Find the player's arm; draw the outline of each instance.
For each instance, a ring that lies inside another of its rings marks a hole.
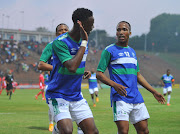
[[[74,57],[72,57],[69,51],[69,49],[67,45],[67,44],[60,40],[58,40],[54,41],[52,45],[53,49],[53,50],[58,57],[61,62],[68,70],[70,72],[75,73],[77,69],[81,63],[83,57],[86,49],[88,38],[88,36],[86,32],[82,26],[80,21],[79,23],[80,27],[80,34],[82,41],[80,47],[78,51]],[[71,34],[70,32],[69,34]]]
[[[38,65],[38,70],[47,71],[52,71],[53,68],[54,67],[46,62],[51,58],[52,54],[52,44],[50,43],[48,43],[43,51],[41,55],[39,64]]]
[[[71,72],[75,73],[81,62],[85,51],[86,49],[88,38],[87,32],[85,31],[82,25],[81,21],[77,21],[78,25],[79,23],[80,31],[80,36],[82,40],[82,42],[80,47],[78,51],[75,56],[71,59],[63,63],[64,66]]]
[[[53,67],[53,66],[49,64],[44,62],[45,61],[40,61],[38,65],[38,70],[47,71],[52,71]]]
[[[164,104],[165,103],[165,99],[164,99],[163,95],[156,91],[145,79],[140,73],[141,72],[137,72],[137,79],[139,84],[141,85],[154,95],[154,96],[159,103]]]
[[[108,51],[104,50],[103,51],[101,55],[101,58],[98,66],[96,75],[97,79],[101,81],[101,82],[114,88],[118,93],[119,94],[122,96],[127,96],[127,93],[126,88],[128,88],[123,86],[123,85],[118,84],[107,77],[104,73],[106,69],[109,64],[111,57],[111,55]]]

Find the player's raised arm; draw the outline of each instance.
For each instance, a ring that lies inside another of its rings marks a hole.
[[[78,51],[75,56],[71,59],[64,62],[63,65],[71,72],[75,73],[81,62],[86,49],[86,47],[88,43],[88,36],[90,32],[93,28],[94,20],[93,16],[92,16],[87,19],[89,20],[81,21],[78,20],[74,21],[74,25],[73,29],[69,32],[69,34],[72,38],[78,42],[79,40],[77,39],[81,39],[82,40],[81,43],[80,47]],[[80,33],[78,35],[74,35],[74,32],[77,31]],[[89,23],[87,26],[87,22]]]

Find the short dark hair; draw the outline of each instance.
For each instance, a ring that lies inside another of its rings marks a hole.
[[[89,17],[93,16],[93,12],[91,10],[84,8],[78,8],[73,12],[72,16],[72,20],[74,24],[77,23],[77,20],[83,21],[88,19]]]
[[[125,21],[120,21],[118,24],[118,25],[123,22],[128,24],[129,25],[129,29],[131,32],[131,26],[129,22]]]
[[[61,25],[65,25],[69,28],[68,29],[70,28],[64,23],[59,23],[61,24],[57,25],[56,29],[56,33],[57,33],[58,27]]]

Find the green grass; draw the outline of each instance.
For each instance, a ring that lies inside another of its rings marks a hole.
[[[34,95],[40,91],[38,90],[21,89],[16,91],[14,95],[13,93],[12,100],[9,100],[4,90],[0,96],[0,134],[13,134],[11,133],[18,134],[52,134],[48,130],[48,124],[49,126],[48,117],[48,107],[46,103],[39,97],[39,101],[34,99]],[[143,96],[150,115],[151,117],[148,121],[148,126],[151,134],[180,134],[180,129],[179,125],[180,123],[180,89],[174,89],[171,98],[171,106],[164,105],[158,104],[151,94],[147,91],[141,88],[140,90]],[[101,89],[99,93],[100,102],[98,103],[96,108],[92,107],[92,103],[90,99],[89,91],[85,89],[82,91],[84,96],[87,100],[90,106],[94,116],[95,122],[100,134],[117,134],[117,129],[115,124],[113,121],[112,110],[110,106],[110,102],[109,95],[110,90],[107,88],[105,89]],[[130,127],[129,134],[135,134],[136,132],[132,124]],[[74,123],[74,130],[73,134],[77,134],[77,128]],[[158,91],[162,93],[162,89],[157,89]]]

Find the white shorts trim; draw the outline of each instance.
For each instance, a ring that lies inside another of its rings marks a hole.
[[[93,93],[97,91],[98,93],[98,87],[94,88],[89,89],[89,93],[91,94],[95,94]]]
[[[56,123],[60,120],[65,119],[71,119],[77,123],[78,124],[85,119],[89,118],[93,118],[93,115],[89,106],[86,100],[84,99],[83,99],[79,101],[67,101],[61,98],[57,98],[53,99],[49,99],[48,101],[50,106],[51,104],[53,108],[54,118],[54,119]]]
[[[166,88],[163,88],[163,94],[166,94],[168,92],[172,92],[172,87],[170,86]]]
[[[114,121],[121,121],[119,120],[129,121],[129,119],[132,124],[135,124],[143,120],[150,118],[149,114],[146,107],[144,103],[133,104],[131,103],[127,103],[123,101],[116,101],[114,102],[113,103],[113,107],[112,107],[113,109]]]

